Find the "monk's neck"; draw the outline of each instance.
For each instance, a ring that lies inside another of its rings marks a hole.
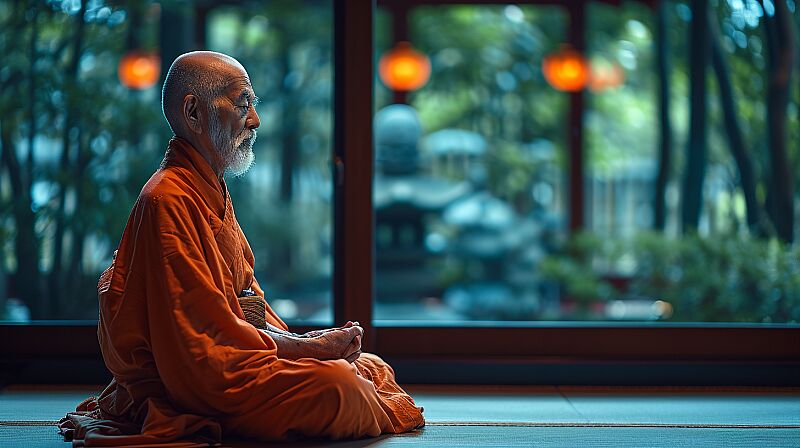
[[[198,150],[207,162],[212,169],[219,183],[223,190],[223,197],[225,193],[225,189],[224,176],[225,170],[218,158],[213,155],[214,153],[208,150]]]
[[[221,164],[218,160],[217,162],[218,157],[214,157],[212,152],[210,152],[214,150],[202,149],[197,149],[212,169],[217,179],[222,191],[223,198],[227,197],[226,185],[224,181],[224,168],[220,168]]]
[[[225,169],[215,151],[209,142],[199,141],[197,139],[181,137],[189,142],[192,147],[201,154],[213,171],[224,190],[224,181],[223,183]]]
[[[216,156],[216,152],[210,144],[210,142],[206,143],[193,138],[178,137],[188,142],[190,146],[202,156],[214,173],[222,190],[223,196],[224,198],[226,195],[226,186],[224,180],[224,174],[225,170],[218,156]]]

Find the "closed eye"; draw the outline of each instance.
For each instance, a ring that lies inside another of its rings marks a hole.
[[[260,98],[256,97],[251,101],[252,102],[248,105],[237,105],[237,107],[248,109],[251,107],[257,107],[260,103]]]
[[[255,108],[260,102],[260,98],[258,97],[254,97],[250,102],[250,104],[240,105],[241,104],[236,104],[234,105],[242,111],[242,115],[246,115],[250,108],[251,107]]]

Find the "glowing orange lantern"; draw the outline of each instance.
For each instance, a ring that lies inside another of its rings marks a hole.
[[[399,42],[394,48],[390,50],[382,56],[379,62],[379,74],[382,81],[386,86],[395,91],[411,91],[419,89],[427,83],[430,77],[431,69],[430,59],[425,55],[413,49],[409,42]]]
[[[569,47],[563,47],[560,52],[548,56],[544,58],[542,67],[545,78],[552,87],[559,90],[572,92],[581,90],[585,87],[589,79],[589,66],[585,58],[578,52]]]
[[[130,51],[120,61],[118,68],[118,76],[122,84],[131,89],[145,89],[153,86],[158,80],[160,73],[160,59],[158,55],[139,51]]]

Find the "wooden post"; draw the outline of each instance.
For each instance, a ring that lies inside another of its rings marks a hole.
[[[335,0],[334,5],[334,232],[334,325],[340,325],[349,320],[359,321],[365,330],[364,351],[373,346],[372,315],[374,255],[372,187],[373,159],[372,115],[373,101],[373,25],[374,1],[356,0]]]
[[[393,45],[403,41],[409,41],[408,24],[408,17],[409,9],[408,5],[402,2],[393,2],[389,4],[390,6],[390,11],[392,18],[392,43]],[[408,104],[408,92],[394,90],[393,93],[393,104]]]
[[[584,173],[583,134],[584,92],[582,90],[570,93],[568,131],[569,165],[569,229],[571,234],[584,228]],[[568,32],[568,40],[574,49],[581,52],[585,52],[585,6],[584,1],[571,1],[568,5],[570,20]]]

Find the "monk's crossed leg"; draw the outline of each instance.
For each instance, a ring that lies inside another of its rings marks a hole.
[[[278,384],[284,392],[264,401],[263,405],[246,414],[227,418],[223,425],[224,434],[270,441],[291,439],[298,436],[313,437],[325,437],[336,439],[379,435],[383,432],[394,432],[392,423],[382,408],[373,383],[359,375],[355,366],[343,360],[321,361],[304,359],[294,362],[277,361],[281,366],[271,379],[263,384],[263,389],[273,391]]]

